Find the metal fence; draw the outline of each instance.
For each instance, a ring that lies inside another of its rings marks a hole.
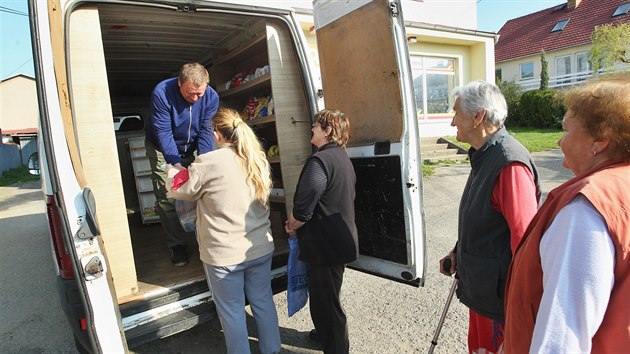
[[[548,89],[564,89],[578,84],[594,76],[594,72],[590,70],[564,75],[549,77],[548,84]],[[539,78],[535,79],[529,79],[516,81],[524,91],[539,89],[541,80]],[[619,71],[630,71],[630,65],[621,65],[616,69]],[[606,71],[602,69],[597,73],[602,75]]]
[[[22,164],[21,159],[21,154],[20,147],[15,144],[5,144],[0,142],[0,175],[4,174],[4,172],[12,168],[18,167]]]

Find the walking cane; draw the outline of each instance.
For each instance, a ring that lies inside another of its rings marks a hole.
[[[431,346],[428,353],[433,354],[434,349],[437,344],[438,338],[440,333],[446,316],[449,308],[452,301],[453,296],[455,292],[458,280],[456,276],[454,276],[450,291],[439,321],[438,326],[435,333],[432,341],[431,342]],[[446,259],[443,263],[443,269],[448,270],[451,268],[451,259]]]

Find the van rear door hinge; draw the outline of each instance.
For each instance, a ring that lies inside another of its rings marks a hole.
[[[178,11],[185,12],[195,12],[197,11],[195,6],[191,5],[179,5],[178,7]]]
[[[393,17],[398,17],[399,13],[399,11],[396,3],[391,3],[390,6],[390,11]]]

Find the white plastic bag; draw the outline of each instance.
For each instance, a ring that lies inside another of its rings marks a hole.
[[[175,200],[175,206],[177,215],[181,225],[185,232],[194,232],[196,229],[196,224],[197,216],[196,212],[197,202],[193,201]]]

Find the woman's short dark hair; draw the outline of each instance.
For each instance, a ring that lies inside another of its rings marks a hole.
[[[608,147],[608,156],[613,159],[630,160],[630,74],[625,73],[596,78],[588,81],[567,91],[564,96],[564,103],[567,109],[571,111],[576,119],[581,122],[588,134],[596,140],[610,139]]]
[[[349,138],[349,121],[345,115],[340,111],[336,109],[323,109],[315,115],[314,122],[319,124],[323,130],[331,126],[331,133],[328,137],[329,141],[345,148]]]

